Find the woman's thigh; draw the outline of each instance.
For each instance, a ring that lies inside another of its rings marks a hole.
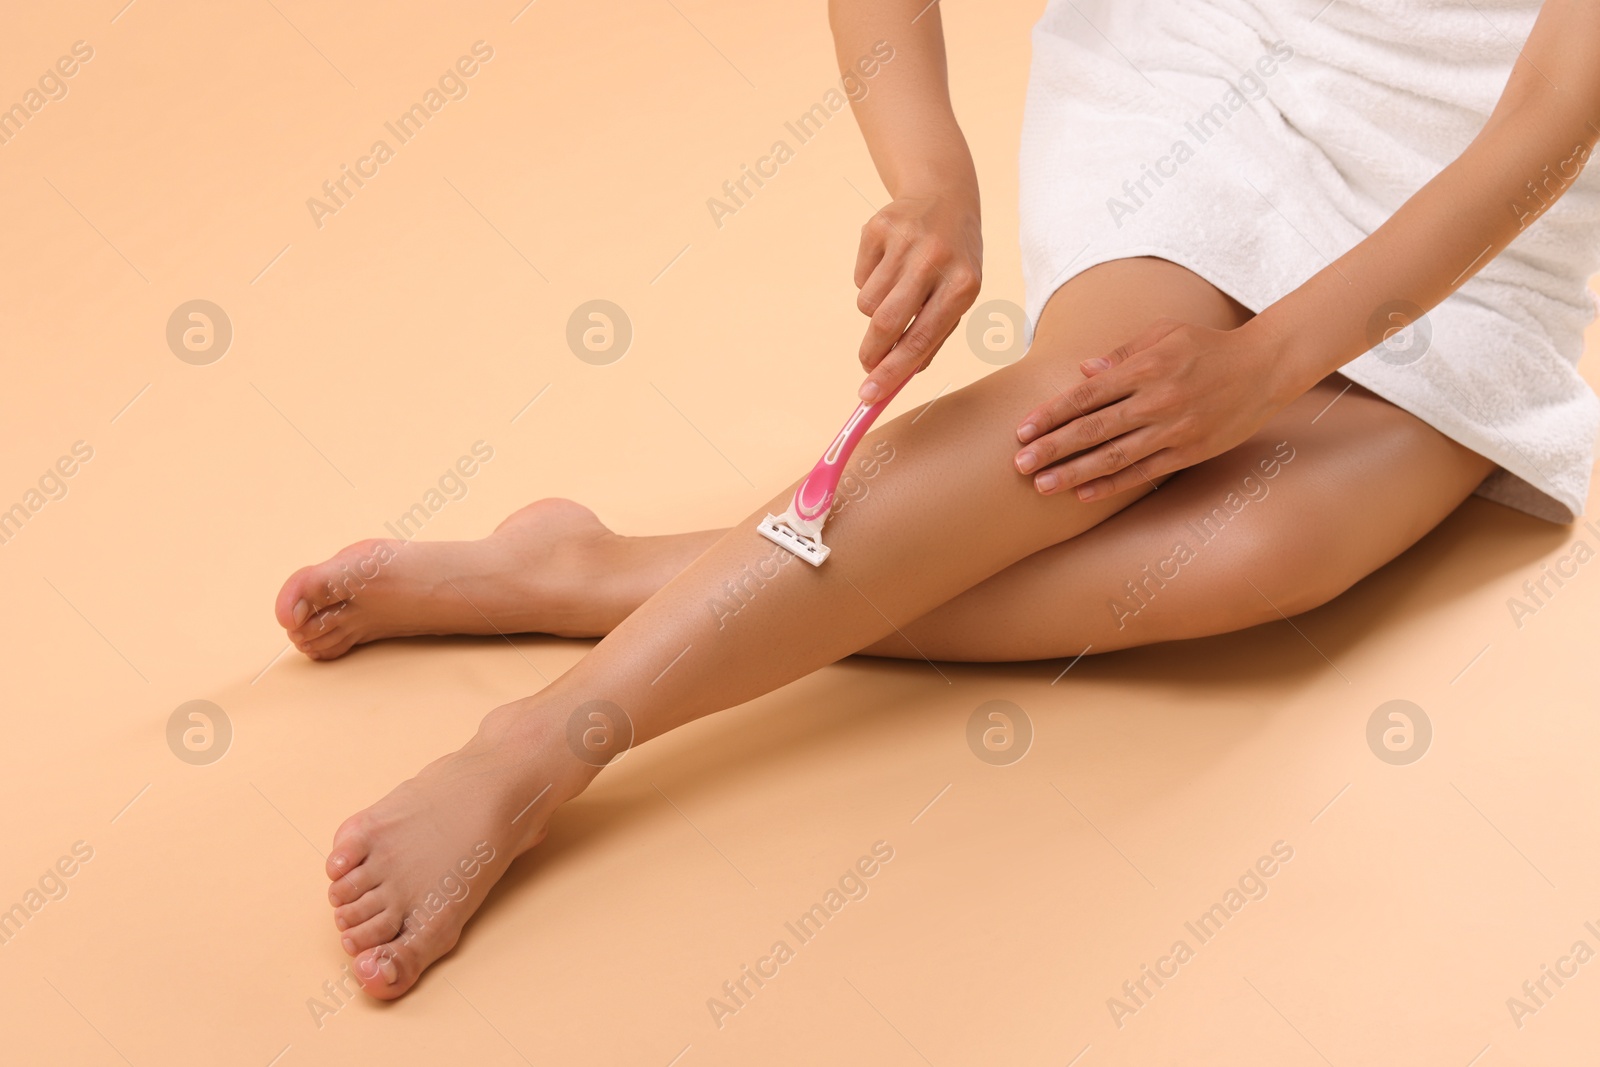
[[[956,552],[962,537],[995,537],[994,523],[1039,527],[1046,548],[1034,550],[931,608],[864,652],[877,655],[991,661],[1053,658],[1227,632],[1320,606],[1410,546],[1458,506],[1493,468],[1489,461],[1337,374],[1329,376],[1236,449],[1102,505],[1098,525],[1050,534],[1048,516],[1078,507],[1069,497],[1042,498],[1030,492],[1016,514],[986,509],[979,528],[951,528],[945,547]],[[1047,305],[1028,358],[874,432],[861,451],[869,456],[879,436],[905,453],[881,477],[912,482],[920,498],[962,475],[955,467],[982,468],[983,478],[1025,483],[1008,462],[1015,450],[1014,423],[1053,389],[1067,390],[1082,381],[1077,363],[1125,342],[1161,315],[1225,330],[1242,324],[1250,313],[1196,274],[1162,259],[1132,258],[1095,266],[1061,287]],[[872,481],[866,490],[885,505],[883,482]],[[705,550],[703,539],[686,545],[687,559]]]
[[[921,655],[952,660],[1008,660],[1054,658],[1228,632],[1302,612],[1325,603],[1411,546],[1459,505],[1493,468],[1491,462],[1340,375],[1332,375],[1280,413],[1251,439],[1222,455],[1176,474],[1154,491],[1090,530],[1018,562],[902,629]],[[867,650],[879,655],[919,655],[897,637]]]

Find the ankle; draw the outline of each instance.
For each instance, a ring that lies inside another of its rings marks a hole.
[[[558,636],[583,639],[605,636],[630,614],[654,589],[642,592],[639,588],[640,549],[643,539],[628,537],[607,531],[565,547],[565,555],[558,569],[559,578],[544,592],[553,624],[548,632]]]
[[[517,754],[530,770],[537,769],[537,776],[550,784],[550,791],[540,805],[559,805],[581,794],[604,766],[605,760],[590,755],[581,748],[583,731],[588,722],[584,712],[585,704],[569,715],[558,714],[550,701],[536,697],[529,697],[496,707],[483,720],[471,745]]]

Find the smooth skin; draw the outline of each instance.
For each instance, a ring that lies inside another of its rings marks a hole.
[[[1242,317],[1224,296],[1184,269],[1158,260],[1128,260],[1087,271],[1052,299],[1028,357],[869,434],[860,448],[868,455],[881,440],[894,449],[862,500],[843,509],[828,526],[833,552],[825,566],[784,565],[730,617],[708,607],[774,555],[755,523],[787,502],[792,486],[705,547],[679,537],[662,560],[648,541],[635,547],[543,507],[474,546],[410,544],[351,598],[339,578],[356,568],[348,557],[299,572],[280,595],[280,618],[308,594],[316,611],[296,633],[314,640],[319,618],[333,612],[338,642],[318,655],[332,655],[403,620],[399,633],[457,628],[429,618],[434,602],[403,591],[450,589],[468,631],[574,629],[571,599],[530,597],[507,617],[494,588],[515,592],[517,571],[496,575],[496,560],[539,575],[541,546],[562,521],[570,525],[557,550],[578,587],[636,552],[647,564],[628,577],[644,597],[576,666],[541,692],[490,712],[476,737],[338,828],[328,865],[336,925],[368,993],[398,997],[445,951],[510,861],[538,843],[556,806],[579,794],[597,772],[568,746],[568,723],[614,729],[637,744],[706,714],[748,701],[857,651],[944,658],[1013,659],[1056,656],[1241,628],[1318,604],[1400,552],[1455,508],[1490,470],[1489,462],[1390,405],[1332,381],[1311,391],[1238,450],[1176,475],[1161,489],[1145,486],[1095,503],[1042,495],[1010,468],[1015,424],[1041,396],[1082,382],[1077,364],[1167,313],[1222,327]],[[1105,601],[1171,551],[1176,540],[1190,542],[1196,557],[1119,628]],[[463,899],[431,912],[441,874],[468,857],[480,841],[494,850]],[[1255,483],[1271,487],[1205,545],[1183,530]],[[1269,482],[1258,468],[1284,441],[1294,453]],[[591,718],[597,700],[610,721]],[[1353,523],[1351,499],[1365,502]]]
[[[335,924],[369,994],[400,997],[448,950],[511,861],[540,842],[553,811],[585,788],[609,757],[700,716],[742,703],[854,653],[986,661],[1059,657],[1238,629],[1320,605],[1415,542],[1456,507],[1492,468],[1492,463],[1334,373],[1364,348],[1371,308],[1398,298],[1429,308],[1464,278],[1464,250],[1503,247],[1517,230],[1500,218],[1515,176],[1568,156],[1600,99],[1600,73],[1585,66],[1600,44],[1600,9],[1550,0],[1483,138],[1364,243],[1255,319],[1195,274],[1161,260],[1129,259],[1086,270],[1051,297],[1027,358],[868,434],[858,455],[893,455],[873,473],[867,494],[830,521],[828,564],[772,566],[774,548],[754,531],[758,518],[787,504],[792,485],[731,530],[648,539],[619,538],[574,503],[545,500],[511,516],[489,539],[467,543],[365,542],[291,576],[278,596],[277,616],[303,653],[328,660],[369,639],[416,633],[539,632],[605,636],[583,660],[541,692],[491,711],[474,738],[339,827],[327,865]],[[865,230],[856,274],[870,325],[861,350],[865,398],[925,366],[977,292],[977,185],[944,88],[944,55],[936,5],[836,0],[831,10],[842,68],[886,38],[898,51],[856,113],[893,200]],[[730,614],[726,582],[750,593]]]

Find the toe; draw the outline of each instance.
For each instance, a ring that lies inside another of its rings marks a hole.
[[[305,653],[308,657],[318,660],[331,660],[341,657],[357,645],[361,639],[355,631],[344,631],[338,640],[316,650]]]
[[[342,598],[336,594],[333,575],[328,573],[332,561],[312,567],[305,567],[293,573],[281,588],[275,602],[274,613],[279,624],[287,631],[301,627],[315,611],[339,602]]]
[[[371,835],[362,813],[346,820],[336,831],[333,847],[328,856],[325,869],[330,880],[335,881],[345,877],[361,865],[371,853]]]
[[[356,867],[350,874],[331,883],[328,895],[330,903],[337,908],[355,901],[381,884],[376,874],[366,865]]]
[[[362,953],[356,959],[353,970],[366,992],[375,998],[389,1000],[402,996],[415,984],[424,970],[452,948],[459,936],[459,931],[425,929],[413,936],[404,934],[385,944]]]
[[[357,956],[352,969],[366,993],[378,999],[389,1000],[403,995],[415,982],[420,971],[408,962],[411,953],[397,941],[364,952]]]
[[[297,643],[315,640],[336,631],[345,614],[345,610],[350,602],[346,601],[324,610],[318,611],[305,618],[301,624],[288,631],[288,636]]]
[[[374,565],[392,557],[393,550],[389,542],[375,539],[350,545],[323,563],[299,569],[284,583],[275,601],[275,617],[287,631],[303,627],[312,614],[350,599],[361,585],[375,575]]]
[[[315,619],[324,618],[328,613],[319,613],[308,626],[290,633],[289,637],[299,651],[306,654],[327,652],[345,641],[350,636],[344,627],[335,624],[335,620],[326,620],[328,628],[317,629]]]
[[[382,912],[388,903],[383,894],[368,892],[350,903],[337,907],[334,912],[334,924],[341,933],[358,926]]]
[[[394,910],[386,907],[376,915],[362,923],[347,930],[341,935],[341,943],[347,954],[354,956],[363,951],[377,947],[393,940],[401,930],[401,920]]]

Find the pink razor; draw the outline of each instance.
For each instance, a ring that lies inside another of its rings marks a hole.
[[[814,566],[821,566],[831,551],[821,540],[821,533],[836,496],[837,488],[852,453],[863,436],[904,385],[905,381],[875,402],[859,404],[812,470],[797,488],[789,507],[781,516],[767,515],[756,528],[762,536]]]

